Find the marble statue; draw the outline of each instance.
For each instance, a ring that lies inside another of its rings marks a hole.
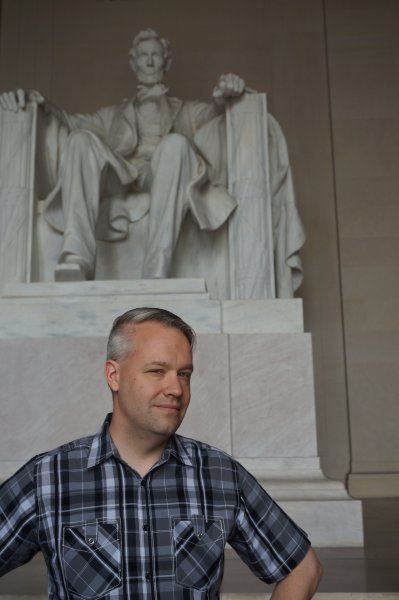
[[[129,235],[129,225],[147,214],[148,218],[147,246],[142,268],[142,278],[164,278],[170,275],[171,263],[183,221],[188,210],[199,229],[213,231],[221,227],[237,208],[237,200],[227,189],[226,133],[224,116],[226,103],[245,94],[245,82],[235,74],[222,75],[214,88],[212,102],[183,101],[170,95],[163,81],[171,62],[169,43],[152,30],[148,29],[136,34],[130,53],[130,64],[138,80],[136,95],[115,106],[101,108],[93,114],[70,114],[56,106],[37,91],[18,90],[0,95],[0,108],[6,111],[22,111],[28,101],[36,102],[47,116],[45,147],[42,161],[51,190],[44,203],[44,216],[47,222],[64,237],[55,275],[55,281],[94,279],[97,240],[114,241]],[[272,203],[274,263],[278,297],[289,297],[300,284],[302,273],[298,252],[304,240],[302,226],[296,209],[284,136],[275,120],[269,114],[268,121],[270,180]]]

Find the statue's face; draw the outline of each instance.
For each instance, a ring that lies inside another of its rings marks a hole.
[[[157,83],[163,80],[165,68],[165,61],[162,44],[157,39],[151,39],[140,42],[133,60],[135,72],[140,83],[151,84]]]

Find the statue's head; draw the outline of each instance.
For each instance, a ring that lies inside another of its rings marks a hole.
[[[139,32],[134,38],[132,47],[129,52],[130,60],[130,66],[135,73],[140,83],[149,84],[154,84],[163,80],[165,72],[169,69],[171,62],[171,54],[169,48],[169,43],[166,39],[162,38],[152,29],[147,29]]]

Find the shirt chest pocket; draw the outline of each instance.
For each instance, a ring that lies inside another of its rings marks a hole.
[[[80,598],[89,599],[100,598],[115,588],[121,585],[121,558],[119,528],[119,521],[98,521],[89,523],[74,524],[63,527],[62,563],[68,592],[71,598]]]
[[[225,538],[222,519],[215,518],[207,520],[199,515],[189,519],[174,518],[172,524],[172,530],[174,550],[175,572],[176,582],[182,586],[202,590],[209,588],[221,575]]]

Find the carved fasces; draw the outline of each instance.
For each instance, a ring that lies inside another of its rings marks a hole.
[[[228,168],[228,191],[237,201],[237,208],[229,220],[230,294],[231,299],[262,299],[275,297],[275,283],[273,253],[273,241],[268,147],[266,95],[252,93],[230,103],[226,112]]]
[[[5,94],[1,95],[2,100],[0,112],[0,282],[9,281],[30,282],[32,241],[33,209],[36,133],[37,109],[36,103],[23,104],[26,99],[20,94],[9,93],[5,102]],[[7,109],[3,108],[4,103],[8,104]]]

